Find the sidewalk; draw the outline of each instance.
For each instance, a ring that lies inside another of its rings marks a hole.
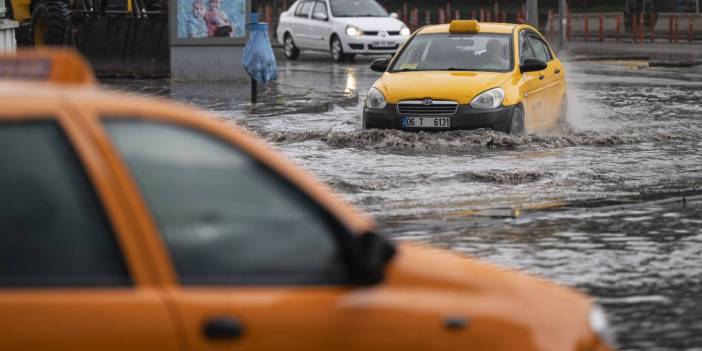
[[[665,65],[688,66],[702,64],[702,43],[696,43],[692,44],[684,43],[673,44],[667,43],[643,43],[605,42],[589,41],[591,42],[577,41],[567,42],[566,55],[574,60],[591,59],[626,59],[630,58],[647,59],[653,63],[663,66]],[[554,47],[559,47],[556,43]]]

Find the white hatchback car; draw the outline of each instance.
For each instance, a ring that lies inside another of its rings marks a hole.
[[[375,55],[393,54],[410,35],[410,29],[401,21],[396,19],[396,15],[389,15],[385,9],[374,0],[298,0],[285,12],[281,14],[277,30],[277,37],[280,44],[284,45],[285,56],[290,59],[294,59],[298,57],[301,50],[330,51],[335,61],[342,61],[353,58],[356,54]]]

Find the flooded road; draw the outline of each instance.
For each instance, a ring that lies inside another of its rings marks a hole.
[[[353,64],[330,64],[327,57],[304,55],[299,62],[280,61],[280,80],[268,89],[268,105],[254,109],[244,103],[249,88],[224,84],[209,85],[130,81],[106,82],[112,88],[167,96],[209,109],[256,132],[378,220],[381,233],[400,239],[426,242],[543,276],[590,293],[609,311],[622,350],[702,350],[702,136],[702,69],[658,69],[641,67],[637,64],[576,62],[568,65],[569,129],[514,137],[488,130],[427,133],[359,130],[362,99],[379,74],[369,71],[367,58]],[[305,111],[304,105],[324,94],[335,97],[321,107]],[[280,105],[290,104],[302,106],[293,114],[276,114]],[[292,96],[287,102],[274,100],[280,94]]]

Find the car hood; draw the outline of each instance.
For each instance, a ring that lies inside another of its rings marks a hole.
[[[467,104],[477,95],[489,89],[501,86],[505,82],[513,76],[512,72],[472,72],[462,71],[458,72],[440,71],[417,71],[413,72],[384,73],[375,85],[385,96],[388,103],[396,103],[403,100],[420,100],[426,98],[455,101],[461,104]]]
[[[589,326],[588,317],[592,304],[592,299],[574,290],[519,272],[502,268],[452,252],[415,244],[401,243],[386,272],[384,287],[401,291],[413,291],[416,308],[432,309],[441,315],[463,316],[469,319],[472,330],[479,330],[481,325],[500,325],[505,328],[516,328],[528,333],[535,349],[544,350],[581,350],[585,344],[588,348],[600,344]],[[510,349],[533,349],[522,345]]]
[[[353,25],[365,31],[400,31],[404,25],[402,21],[389,17],[337,17],[333,19],[339,23],[346,25]]]

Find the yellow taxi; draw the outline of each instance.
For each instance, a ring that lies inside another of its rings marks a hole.
[[[184,105],[104,91],[96,87],[84,61],[66,52],[38,52],[0,57],[0,129],[0,350],[186,351],[191,350],[522,350],[580,351],[611,350],[609,329],[603,311],[588,297],[573,290],[463,256],[415,244],[391,242],[374,233],[373,222],[336,198],[331,191],[244,131]]]
[[[528,25],[493,23],[479,23],[474,20],[454,20],[450,24],[426,26],[416,31],[392,59],[380,59],[373,62],[370,69],[383,73],[368,93],[365,102],[362,124],[364,128],[416,130],[439,130],[489,128],[513,134],[552,128],[565,120],[566,103],[565,96],[566,87],[564,67],[544,38],[536,29]]]

